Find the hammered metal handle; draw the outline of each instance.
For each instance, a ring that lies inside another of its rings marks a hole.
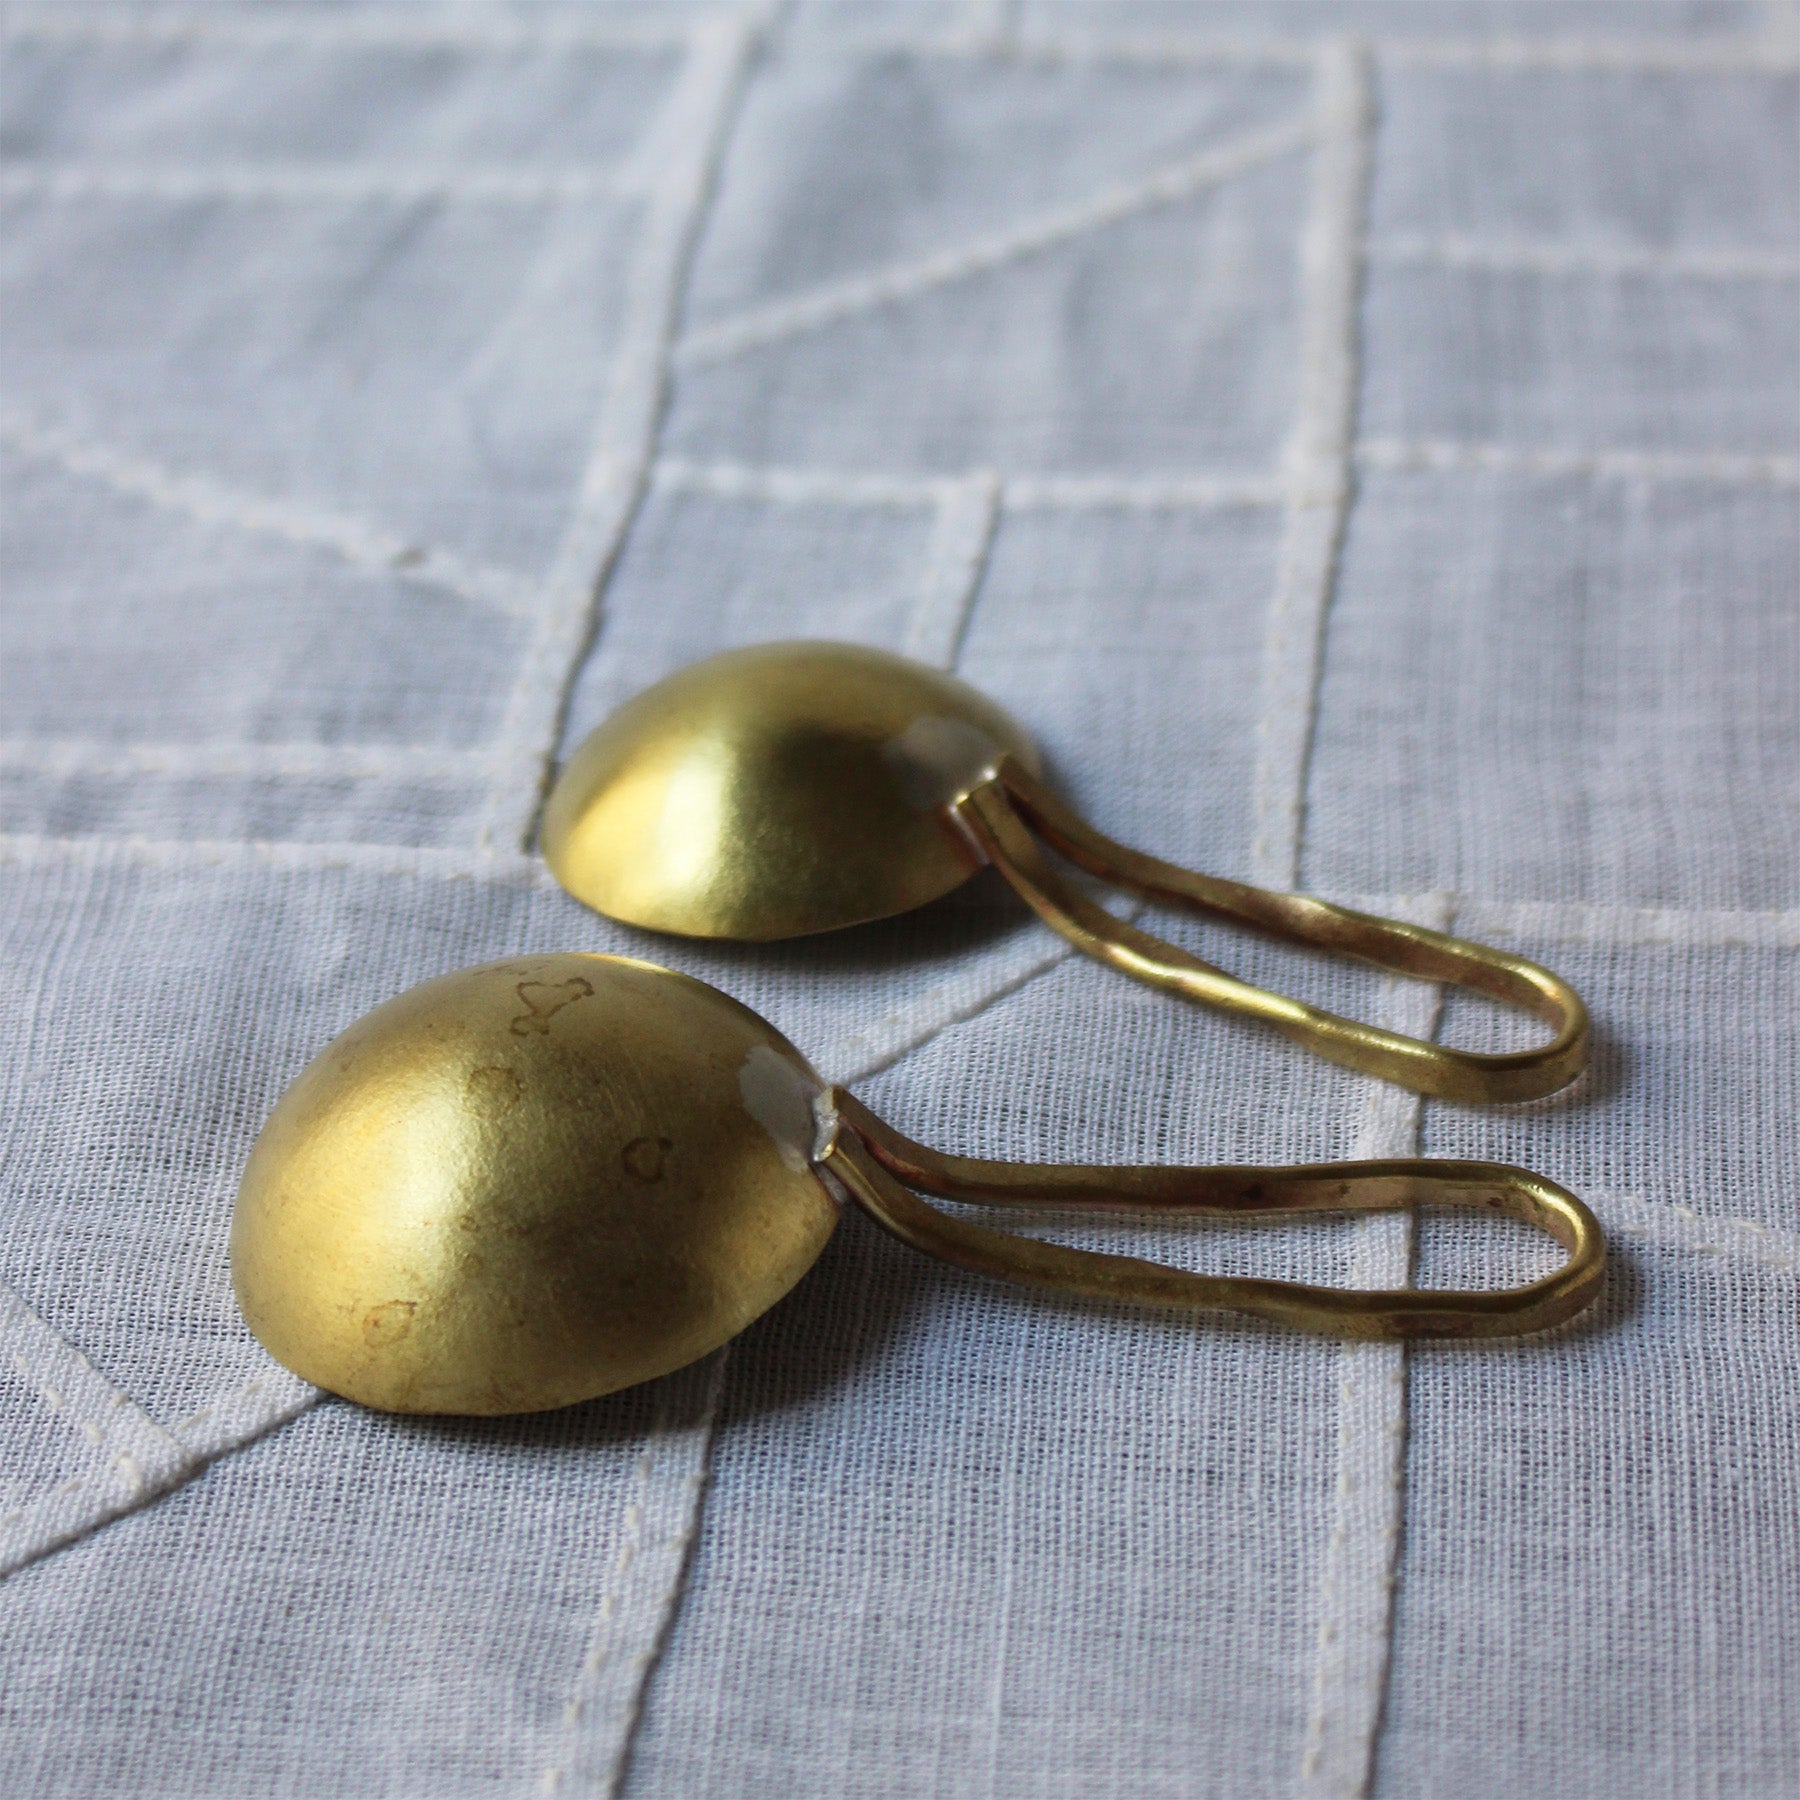
[[[1561,1324],[1586,1308],[1598,1293],[1604,1270],[1604,1237],[1590,1209],[1561,1186],[1522,1169],[1493,1163],[1412,1159],[1278,1167],[1020,1165],[944,1155],[903,1137],[840,1088],[825,1096],[835,1122],[815,1158],[877,1224],[914,1248],[970,1271],[1018,1284],[1137,1304],[1193,1310],[1229,1310],[1340,1338],[1373,1340],[1512,1336]],[[1528,1285],[1504,1290],[1352,1290],[1254,1278],[1199,1275],[1129,1256],[1075,1249],[995,1230],[949,1216],[919,1198],[912,1188],[963,1201],[1093,1210],[1164,1211],[1222,1216],[1392,1210],[1423,1203],[1487,1210],[1522,1220],[1547,1232],[1570,1252],[1561,1269]]]
[[[1273,892],[1179,868],[1110,840],[1075,815],[1011,757],[994,776],[962,796],[951,807],[957,821],[1038,915],[1087,955],[1179,996],[1267,1022],[1326,1059],[1423,1094],[1464,1102],[1521,1101],[1552,1094],[1580,1075],[1587,1057],[1590,1018],[1580,997],[1561,978],[1525,958],[1419,926],[1353,911],[1309,896]],[[1457,1050],[1356,1021],[1252,985],[1106,912],[1054,870],[1033,834],[1061,856],[1113,886],[1148,899],[1222,917],[1300,946],[1345,955],[1415,978],[1453,983],[1525,1009],[1555,1028],[1551,1042],[1533,1049],[1495,1054]]]

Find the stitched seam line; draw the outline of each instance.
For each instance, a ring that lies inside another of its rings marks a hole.
[[[633,196],[640,188],[626,172],[582,168],[450,167],[290,162],[135,163],[17,158],[0,164],[0,196],[65,201],[98,200],[228,201],[254,204],[383,201],[406,204],[429,200],[532,205]]]
[[[1775,252],[1741,249],[1490,239],[1459,236],[1394,235],[1371,242],[1368,257],[1390,267],[1420,267],[1550,276],[1643,275],[1661,279],[1739,281],[1791,280],[1800,275],[1800,258]]]
[[[634,1470],[631,1493],[623,1515],[620,1552],[604,1586],[588,1646],[563,1715],[562,1742],[539,1776],[542,1792],[560,1791],[573,1776],[584,1792],[612,1797],[623,1779],[649,1676],[675,1618],[701,1516],[709,1455],[729,1348],[722,1348],[703,1361],[664,1379],[658,1413]]]
[[[599,24],[562,20],[515,21],[469,14],[434,19],[374,8],[356,18],[299,15],[272,19],[189,12],[86,8],[74,16],[62,9],[25,6],[0,14],[0,35],[11,40],[119,45],[193,42],[255,49],[440,48],[499,53],[567,50],[672,51],[686,42],[682,28],[614,22]],[[985,59],[998,51],[1022,61],[1099,61],[1151,67],[1184,68],[1203,64],[1309,66],[1317,54],[1317,39],[1279,34],[1129,33],[1029,30],[999,38],[980,26],[944,32],[844,31],[822,41],[838,55],[895,53]],[[1774,35],[1707,40],[1645,36],[1575,36],[1542,40],[1397,34],[1377,41],[1383,54],[1404,65],[1521,70],[1788,73],[1800,65],[1792,47]]]
[[[185,779],[386,779],[421,784],[478,782],[488,774],[492,759],[488,754],[444,747],[372,743],[255,742],[131,743],[64,738],[17,738],[0,740],[0,770],[61,778],[123,779],[154,775]]]
[[[331,553],[348,565],[429,589],[443,590],[502,614],[525,616],[530,608],[530,584],[508,571],[471,562],[449,552],[400,537],[360,521],[230,488],[209,478],[178,473],[152,461],[13,413],[0,414],[0,440],[21,453],[208,527],[225,527]]]
[[[0,1284],[0,1328],[12,1366],[43,1403],[92,1451],[106,1458],[102,1468],[58,1485],[45,1500],[98,1484],[123,1484],[128,1496],[156,1483],[165,1470],[178,1469],[187,1460],[180,1444],[89,1360],[84,1353],[33,1311],[9,1284]],[[0,1529],[14,1529],[46,1503],[41,1499],[0,1518]]]
[[[1305,795],[1323,657],[1323,637],[1348,506],[1358,360],[1361,253],[1371,148],[1373,106],[1367,50],[1357,41],[1332,45],[1321,57],[1317,79],[1320,148],[1316,151],[1312,195],[1301,247],[1302,355],[1299,411],[1287,454],[1288,505],[1267,629],[1257,741],[1252,868],[1256,879],[1272,888],[1291,889],[1299,879]]]
[[[375,843],[247,840],[167,840],[130,837],[61,838],[28,834],[0,834],[0,866],[33,868],[74,867],[169,867],[199,870],[261,868],[284,873],[355,872],[389,876],[522,884],[550,890],[555,884],[541,860],[518,853],[425,849]]]
[[[105,1523],[137,1511],[193,1477],[212,1461],[296,1416],[319,1397],[316,1391],[286,1375],[256,1377],[227,1392],[172,1431],[163,1427],[6,1285],[0,1283],[0,1329],[13,1365],[51,1411],[62,1416],[104,1463],[84,1474],[68,1477],[0,1516],[0,1577],[87,1535]],[[198,1428],[221,1410],[232,1415],[224,1432],[201,1433]]]
[[[596,628],[602,591],[639,503],[655,457],[680,292],[755,38],[746,20],[708,24],[696,32],[687,65],[639,158],[651,161],[654,146],[666,163],[644,221],[639,249],[628,279],[627,321],[569,526],[545,586],[538,626],[509,694],[499,735],[501,770],[477,837],[480,847],[522,848],[533,838],[571,682]]]
[[[948,487],[939,500],[923,577],[902,648],[905,654],[948,670],[955,669],[981,586],[1002,507],[1003,489],[999,475],[981,470]]]
[[[1021,474],[1002,478],[994,471],[973,471],[960,475],[911,475],[663,458],[656,463],[650,480],[656,492],[796,506],[935,508],[968,483],[990,478],[1002,480],[1004,511],[1109,509],[1152,510],[1251,508],[1283,504],[1286,485],[1273,478],[1177,472],[1141,477],[1100,474]]]
[[[677,344],[674,358],[683,367],[718,361],[1041,254],[1094,231],[1149,210],[1179,202],[1214,185],[1303,148],[1314,135],[1310,121],[1287,121],[1162,169],[1144,179],[982,240],[816,288],[692,331]]]
[[[1352,1800],[1367,1790],[1380,1723],[1391,1646],[1393,1582],[1399,1553],[1404,1500],[1405,1346],[1386,1343],[1345,1343],[1338,1352],[1338,1473],[1321,1590],[1313,1693],[1297,1792],[1306,1800]],[[1351,1155],[1360,1159],[1417,1155],[1424,1107],[1421,1097],[1370,1079]],[[1385,1214],[1357,1222],[1351,1286],[1409,1286],[1413,1225],[1408,1214]],[[1382,1020],[1389,1028],[1422,1038],[1434,1036],[1442,1007],[1442,988],[1389,979],[1383,983]],[[1455,907],[1448,894],[1422,897],[1401,915],[1440,930],[1450,929]]]
[[[73,16],[65,8],[11,7],[0,19],[0,35],[12,39],[116,45],[197,42],[260,50],[288,48],[307,50],[396,48],[425,50],[448,49],[501,52],[573,50],[679,50],[687,40],[683,29],[616,23],[601,25],[551,20],[512,24],[500,17],[482,18],[465,10],[456,18],[423,19],[399,10],[371,8],[361,16],[258,18],[243,13],[93,7]]]
[[[1602,1190],[1583,1194],[1609,1233],[1645,1238],[1667,1248],[1759,1266],[1786,1273],[1800,1273],[1800,1234],[1734,1215],[1712,1215],[1672,1202],[1651,1200],[1635,1194]]]
[[[1387,472],[1484,472],[1587,476],[1612,480],[1690,481],[1789,488],[1800,485],[1800,458],[1777,455],[1746,455],[1718,452],[1675,453],[1523,447],[1442,440],[1410,441],[1369,438],[1355,447],[1354,458],[1359,467]]]

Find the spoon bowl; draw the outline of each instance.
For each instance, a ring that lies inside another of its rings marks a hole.
[[[838,1205],[809,1168],[820,1079],[778,1031],[715,989],[645,962],[567,953],[495,963],[442,976],[381,1005],[327,1046],[284,1095],[257,1141],[243,1176],[230,1240],[234,1286],[247,1323],[279,1361],[316,1384],[382,1410],[490,1415],[557,1407],[640,1382],[688,1363],[730,1338],[787,1292],[819,1255],[838,1219]]]
[[[945,816],[945,804],[993,774],[1006,755],[1035,770],[1039,759],[1026,733],[997,706],[952,676],[882,651],[831,642],[765,644],[724,653],[680,671],[625,704],[584,741],[566,765],[547,803],[541,836],[545,860],[564,887],[600,912],[634,925],[692,937],[770,940],[824,932],[891,916],[934,900],[967,880],[985,860]]]

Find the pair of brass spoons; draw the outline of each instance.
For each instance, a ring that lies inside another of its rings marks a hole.
[[[559,1407],[668,1373],[728,1340],[793,1288],[852,1203],[901,1240],[964,1268],[1016,1282],[1144,1305],[1239,1312],[1343,1337],[1488,1336],[1534,1331],[1575,1316],[1598,1292],[1605,1247],[1592,1213],[1557,1184],[1507,1165],[1410,1159],[1269,1169],[1017,1165],[944,1155],[907,1140],[817,1073],[773,1026],[707,985],[635,959],[570,953],[464,969],[401,994],[348,1028],[300,1074],[263,1128],[243,1174],[232,1230],[233,1283],[251,1330],[282,1363],[320,1386],[385,1411],[497,1414]],[[1587,1018],[1573,991],[1536,965],[1442,934],[1188,873],[1113,844],[1072,816],[1041,784],[1030,740],[997,708],[952,678],[868,649],[801,643],[736,652],[687,669],[621,709],[576,752],[551,795],[543,828],[547,860],[570,891],[616,918],[689,936],[775,938],[875,919],[938,897],[991,859],[1044,917],[1090,953],[1177,993],[1265,1018],[1334,1061],[1454,1098],[1519,1098],[1554,1090],[1580,1069]],[[1424,1203],[1493,1209],[1547,1230],[1569,1253],[1550,1277],[1501,1292],[1366,1291],[1207,1275],[1016,1236],[941,1213],[918,1193],[989,1204],[1235,1215],[1384,1210]],[[1056,874],[1034,839],[1117,886],[1531,1007],[1557,1029],[1544,1049],[1492,1058],[1423,1043],[1268,995],[1118,921]]]

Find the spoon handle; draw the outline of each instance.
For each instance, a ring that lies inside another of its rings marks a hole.
[[[1589,1035],[1587,1008],[1573,989],[1547,969],[1522,957],[1422,927],[1350,910],[1312,897],[1270,891],[1180,868],[1112,841],[1080,819],[1010,757],[996,775],[957,799],[952,810],[988,857],[1041,918],[1090,956],[1183,997],[1263,1020],[1330,1061],[1428,1095],[1464,1102],[1520,1101],[1552,1094],[1577,1076],[1585,1064]],[[1301,946],[1348,955],[1415,978],[1455,983],[1527,1010],[1554,1028],[1552,1040],[1537,1048],[1496,1054],[1459,1050],[1356,1021],[1249,984],[1105,911],[1056,872],[1039,848],[1038,837],[1059,855],[1115,887],[1149,899],[1221,916]]]
[[[1129,1167],[1011,1164],[945,1155],[904,1138],[840,1088],[826,1096],[839,1122],[816,1159],[878,1224],[914,1248],[971,1271],[1011,1282],[1097,1298],[1190,1310],[1230,1310],[1341,1338],[1492,1337],[1535,1332],[1573,1318],[1596,1297],[1604,1271],[1604,1237],[1590,1209],[1566,1189],[1526,1170],[1494,1163],[1413,1159],[1276,1167]],[[1570,1252],[1564,1265],[1547,1277],[1507,1290],[1352,1290],[1254,1278],[1204,1276],[1128,1256],[1075,1249],[1002,1232],[949,1216],[917,1197],[912,1188],[963,1201],[1125,1211],[1161,1210],[1225,1216],[1391,1210],[1424,1203],[1491,1210],[1544,1229]]]

